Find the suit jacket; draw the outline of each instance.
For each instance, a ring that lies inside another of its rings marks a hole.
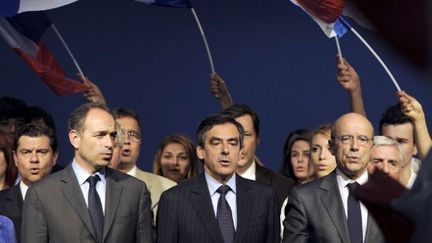
[[[19,184],[0,192],[0,214],[7,217],[12,220],[14,225],[17,242],[20,242],[20,234],[22,217],[23,201],[22,195]]]
[[[276,192],[278,208],[279,214],[284,201],[287,197],[291,189],[295,184],[294,180],[291,179],[274,172],[271,170],[257,163],[256,164],[256,181],[268,185]]]
[[[350,243],[350,240],[345,212],[338,186],[335,171],[331,174],[309,183],[297,186],[292,189],[288,199],[288,203],[285,210],[286,214],[284,222],[284,231],[283,242],[289,243],[293,242],[298,243],[309,242],[332,243]],[[364,243],[378,243],[385,242],[383,236],[373,218],[369,213],[365,239]]]
[[[183,243],[197,242],[202,243],[219,243],[223,242],[222,236],[220,232],[218,222],[215,216],[208,188],[203,172],[200,176],[180,184],[163,193],[161,197],[157,219],[158,242],[163,243],[169,242],[170,243],[178,242]],[[259,183],[236,176],[236,182],[237,192],[236,196],[237,210],[237,228],[234,242],[263,243],[280,243],[278,215],[277,211],[276,198],[274,192],[268,187]]]
[[[168,189],[177,185],[177,183],[171,180],[164,177],[147,172],[143,171],[138,168],[136,168],[136,177],[145,183],[150,193],[151,199],[151,207],[154,217],[154,219],[156,219],[157,211],[160,198],[161,194]]]
[[[22,229],[21,234],[23,243],[53,242],[58,243],[96,243],[96,236],[84,198],[71,164],[64,169],[56,173],[52,174],[33,184],[27,192],[24,204]],[[151,242],[152,236],[152,226],[150,196],[144,183],[135,178],[121,172],[106,168],[106,190],[105,217],[103,233],[103,242],[120,242],[124,243],[131,242]]]

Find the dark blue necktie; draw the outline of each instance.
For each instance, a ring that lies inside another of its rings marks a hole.
[[[88,196],[88,207],[91,218],[95,231],[97,238],[97,242],[100,243],[102,242],[102,237],[104,221],[104,216],[101,201],[96,189],[96,185],[97,183],[100,179],[98,175],[94,175],[96,176],[90,176],[87,180],[87,181],[90,185]]]
[[[225,243],[230,243],[234,242],[235,231],[234,226],[231,209],[225,197],[227,192],[230,190],[230,187],[226,185],[223,185],[217,189],[217,191],[220,195],[218,202],[217,211],[217,217],[224,242]]]
[[[351,243],[362,243],[363,239],[362,234],[362,222],[360,205],[359,200],[355,198],[354,193],[353,193],[355,189],[359,184],[356,182],[354,182],[347,185],[347,186],[350,192],[348,198],[348,203],[347,201],[348,209],[348,220],[347,218],[349,232],[351,241]]]

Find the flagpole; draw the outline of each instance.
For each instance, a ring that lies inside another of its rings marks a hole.
[[[85,77],[78,63],[70,49],[65,41],[53,23],[52,26],[52,27],[57,36],[60,40],[63,45],[68,53],[74,64],[78,70],[79,73],[83,79],[84,81],[85,79]]]
[[[342,63],[343,58],[341,49],[338,36],[337,35],[333,38],[335,38],[335,42],[336,42],[337,49],[339,56],[340,63]]]
[[[210,65],[211,71],[213,73],[215,73],[215,70],[212,57],[208,43],[204,32],[198,17],[193,7],[189,8],[191,9],[193,15],[198,27],[202,37],[207,53]]]
[[[391,72],[383,61],[375,51],[361,35],[348,23],[346,21],[344,18],[339,18],[345,25],[349,27],[349,28],[358,38],[368,49],[378,61],[387,73],[390,78],[398,91],[401,91],[401,89],[398,83]]]

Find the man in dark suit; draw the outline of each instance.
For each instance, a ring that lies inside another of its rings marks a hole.
[[[291,188],[296,183],[291,179],[283,176],[258,163],[255,153],[260,141],[259,138],[260,131],[259,126],[259,117],[249,106],[243,105],[233,105],[226,109],[222,112],[232,117],[243,126],[245,133],[244,142],[244,146],[241,152],[241,155],[238,163],[237,172],[242,177],[268,185],[273,188],[277,196],[278,210],[280,210]]]
[[[112,114],[105,105],[94,103],[90,103],[79,106],[72,112],[69,118],[69,139],[74,149],[74,158],[71,164],[61,171],[46,177],[29,188],[24,204],[22,228],[22,241],[26,243],[53,242],[71,243],[134,242],[151,242],[152,236],[152,225],[150,196],[144,183],[130,176],[107,167],[111,159],[116,136],[116,124]]]
[[[293,242],[300,243],[304,242],[339,243],[377,243],[384,242],[383,236],[374,220],[365,207],[354,196],[350,191],[355,189],[357,185],[366,183],[368,179],[367,166],[370,159],[370,153],[373,143],[373,128],[371,124],[364,116],[354,113],[349,113],[342,116],[336,121],[332,132],[331,149],[337,163],[337,169],[328,175],[312,182],[295,187],[291,190],[286,208],[286,217],[284,221],[284,231],[283,242]]]
[[[58,148],[56,136],[51,129],[42,124],[26,124],[19,128],[15,135],[13,147],[14,160],[22,180],[16,185],[4,191],[0,191],[0,215],[4,215],[11,219],[14,225],[17,242],[20,242],[21,234],[20,236],[22,217],[22,212],[24,199],[28,188],[31,184],[50,174],[53,167],[56,162],[58,155]]]
[[[157,220],[158,243],[173,242],[228,243],[235,242],[262,243],[279,242],[279,220],[275,195],[271,187],[242,178],[235,173],[240,154],[240,150],[243,145],[243,127],[230,116],[220,114],[209,117],[202,121],[197,131],[197,154],[204,162],[204,173],[194,179],[185,182],[163,193],[159,205]]]

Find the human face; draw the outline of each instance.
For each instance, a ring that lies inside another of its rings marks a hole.
[[[204,147],[198,146],[197,151],[198,157],[204,161],[204,168],[207,173],[222,184],[226,183],[232,176],[237,168],[237,164],[240,156],[240,135],[236,125],[229,123],[216,125],[209,130],[204,134]]]
[[[338,119],[335,124],[334,144],[332,150],[332,152],[336,159],[337,167],[347,176],[352,179],[356,179],[364,173],[369,162],[372,144],[373,130],[372,126],[368,120],[361,115],[353,113],[349,113]],[[353,137],[352,141],[348,140],[342,143],[341,137],[351,136]],[[362,144],[359,138],[363,138],[367,139],[367,143]]]
[[[251,165],[253,163],[255,155],[256,149],[259,143],[259,140],[256,135],[253,123],[253,121],[250,115],[244,115],[234,119],[243,126],[244,132],[244,145],[241,151],[239,163],[238,161],[238,168],[237,170],[241,173],[245,172]]]
[[[123,147],[121,152],[120,161],[118,168],[120,170],[126,172],[130,171],[136,164],[140,154],[141,138],[141,131],[139,126],[137,120],[132,117],[122,117],[117,119],[117,121],[120,125],[120,126],[124,133],[124,142]]]
[[[387,145],[383,146],[377,146],[372,149],[371,156],[371,162],[368,167],[368,172],[371,174],[377,169],[381,170],[392,178],[398,181],[399,180],[399,176],[401,165],[401,158],[400,154],[398,150],[395,146],[391,145]]]
[[[101,109],[95,108],[89,111],[83,123],[83,125],[80,131],[72,130],[69,133],[69,138],[71,143],[75,149],[75,159],[78,164],[91,174],[93,174],[109,165],[112,157],[115,140],[117,134],[114,119],[112,115]]]
[[[15,135],[16,131],[24,124],[23,118],[9,118],[0,121],[0,130],[6,132],[10,134]]]
[[[163,149],[161,153],[161,159],[160,161],[161,165],[162,175],[178,183],[179,182],[187,178],[190,164],[190,159],[185,147],[178,143],[171,143],[166,145]]]
[[[303,140],[299,140],[294,142],[291,148],[291,163],[295,177],[296,177],[298,182],[301,183],[307,182],[311,177],[312,173],[313,175],[313,170],[310,165],[310,147],[309,143]]]
[[[389,137],[396,141],[399,145],[399,149],[400,148],[403,155],[404,160],[401,165],[404,169],[408,164],[409,166],[413,155],[417,154],[417,149],[414,143],[414,134],[413,136],[414,129],[412,123],[405,123],[403,124],[399,124],[395,125],[385,124],[382,127],[382,135]]]
[[[331,153],[329,144],[329,140],[321,134],[318,133],[313,136],[312,140],[311,159],[314,166],[315,173],[318,177],[322,177],[329,174],[331,172],[336,168],[336,162],[335,158]]]
[[[52,167],[55,165],[58,155],[57,153],[53,151],[50,145],[50,140],[48,136],[41,136],[35,137],[25,136],[21,136],[18,141],[18,146],[14,154],[15,164],[21,176],[21,180],[28,186],[37,181],[38,181],[45,176],[51,173]]]

